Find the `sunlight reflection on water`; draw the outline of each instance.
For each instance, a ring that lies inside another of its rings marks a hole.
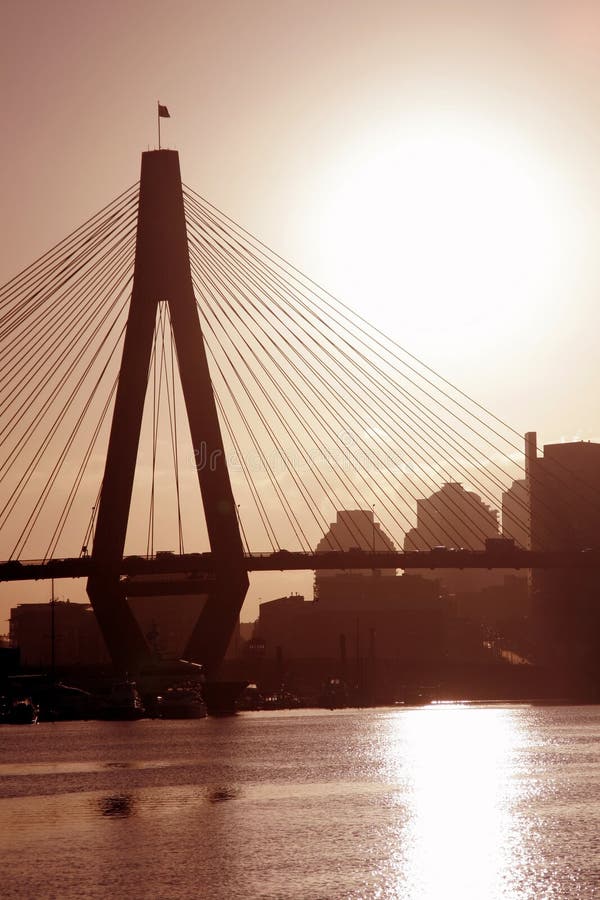
[[[427,708],[393,722],[398,736],[390,734],[389,765],[409,772],[407,794],[404,800],[409,808],[409,826],[404,836],[405,846],[392,866],[396,871],[395,891],[399,892],[408,882],[419,897],[436,898],[447,896],[450,885],[459,885],[462,898],[489,898],[502,895],[502,885],[512,868],[510,849],[511,822],[511,800],[520,787],[513,777],[515,746],[518,741],[517,726],[507,711],[502,709],[476,710],[465,708]]]
[[[3,885],[3,897],[103,898],[114,895],[136,898],[300,898],[308,900],[455,900],[589,900],[600,888],[600,712],[599,708],[476,707],[441,705],[417,709],[246,714],[227,721],[207,720],[185,723],[138,722],[133,729],[107,732],[102,722],[1,730],[0,781],[0,851],[9,861]]]
[[[582,774],[577,745],[581,739],[589,751],[592,734],[568,734],[562,741],[559,729],[540,743],[530,718],[540,718],[540,712],[500,708],[478,708],[449,704],[408,711],[404,716],[388,718],[384,739],[388,778],[398,781],[398,805],[406,809],[406,823],[389,833],[389,855],[380,863],[380,897],[474,900],[499,898],[521,900],[600,896],[598,872],[588,880],[580,872],[593,866],[593,854],[580,856],[580,847],[563,832],[559,854],[564,860],[557,866],[550,847],[549,832],[553,825],[552,806],[567,785],[558,785],[555,774],[567,779],[571,791]],[[596,745],[591,759],[589,792],[579,809],[566,797],[560,799],[554,815],[568,824],[570,814],[577,829],[577,819],[589,817],[599,788],[600,756]],[[547,764],[547,750],[552,749],[555,760],[572,768],[558,772]],[[597,824],[597,811],[591,814]],[[588,822],[587,832],[595,827]]]

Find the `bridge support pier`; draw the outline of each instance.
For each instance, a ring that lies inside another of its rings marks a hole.
[[[189,658],[204,664],[213,677],[221,662],[241,608],[248,585],[241,538],[192,282],[178,153],[167,149],[142,153],[142,161],[133,286],[92,553],[95,575],[89,578],[87,590],[112,659],[120,669],[134,672],[153,662],[152,653],[123,595],[118,572],[124,550],[158,305],[160,301],[168,303],[195,459],[212,461],[210,466],[196,466],[214,566],[215,589],[198,621],[186,650]]]

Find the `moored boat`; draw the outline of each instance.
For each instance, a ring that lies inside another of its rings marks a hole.
[[[165,719],[184,719],[203,718],[207,716],[207,707],[199,693],[190,689],[173,688],[168,690],[163,694],[157,697],[156,710],[158,717]]]
[[[9,724],[34,724],[38,722],[39,707],[29,697],[15,698],[7,705],[3,719],[3,721]]]
[[[145,709],[137,689],[135,682],[125,680],[112,683],[110,695],[98,708],[97,717],[106,720],[135,720],[141,718],[145,715]]]

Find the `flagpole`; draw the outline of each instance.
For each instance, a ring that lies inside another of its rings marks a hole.
[[[160,122],[160,103],[161,102],[157,101],[157,113],[158,135],[158,148],[160,151],[161,147],[161,143]]]

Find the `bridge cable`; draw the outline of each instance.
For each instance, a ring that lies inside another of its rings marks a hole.
[[[352,408],[348,406],[347,402],[342,401],[346,407],[346,412],[349,412],[352,417]],[[311,388],[312,388],[313,392],[315,389],[314,385],[312,382],[310,383],[306,382],[308,387]],[[322,360],[319,360],[319,362],[324,365],[325,368],[329,370],[330,373],[332,373],[332,370],[324,364],[322,362]],[[287,362],[291,364],[294,361],[287,357],[286,358]],[[343,420],[338,419],[338,422],[340,422],[344,424],[347,424],[345,419]],[[354,392],[354,398],[359,400],[359,402],[361,402],[361,398],[359,398]],[[312,369],[313,373],[314,373],[317,374],[317,378],[319,377],[318,374],[318,373],[315,373],[315,371],[313,367]],[[246,300],[247,299],[248,300],[249,299],[247,295],[245,293],[244,295]],[[477,523],[473,523],[475,528],[477,529]],[[259,325],[255,318],[254,320],[255,324]],[[366,426],[366,422],[363,420],[362,424]],[[414,494],[413,496],[412,494],[413,499],[417,499]],[[324,424],[326,424],[322,421],[322,417],[320,417],[321,419],[321,423]],[[256,296],[258,300],[259,299],[258,295],[253,295]],[[321,394],[321,400],[323,400],[324,399]],[[280,317],[278,317],[280,322],[282,322],[281,321]],[[323,349],[322,347],[321,345],[321,349]],[[281,331],[281,329],[278,330]],[[324,382],[323,382],[324,384],[326,383]],[[339,398],[340,400],[342,399],[340,398]],[[379,462],[381,461],[379,460],[378,460]],[[243,291],[241,292],[244,293]]]
[[[256,438],[231,387],[230,382],[220,365],[216,361],[216,355],[212,353],[213,360],[217,363],[217,369],[233,402],[239,417],[244,424],[264,467],[272,487],[281,504],[287,518],[302,547],[310,549],[310,544],[298,520],[294,515],[289,501],[279,484],[268,459],[260,443]],[[214,335],[218,345],[229,364],[232,371],[239,380],[239,374],[211,324],[205,315],[205,310],[208,306],[208,293],[212,288],[196,279],[195,283],[196,289],[202,298],[202,303],[197,304],[205,322]],[[269,435],[271,434],[267,421],[246,388],[246,393],[261,423]],[[287,469],[302,496],[303,488],[293,472]],[[278,541],[271,526],[269,526],[276,545],[280,550]],[[281,458],[285,461],[285,453],[281,447]]]
[[[313,392],[315,389],[314,385],[312,382],[310,383],[307,382],[307,386],[310,388],[312,388]],[[338,419],[338,422],[343,424],[347,424],[346,420],[344,419],[342,420]],[[352,410],[348,408],[347,403],[346,406],[346,411],[351,413],[352,415]],[[288,357],[286,357],[286,359],[288,363],[292,363],[293,361]],[[244,298],[247,300],[251,299],[242,291],[242,293],[244,293]],[[258,325],[260,325],[259,324],[253,316],[254,323]],[[476,530],[477,528],[477,523],[473,523],[475,528]],[[325,424],[322,419],[322,417],[320,417],[321,419],[321,424]],[[413,499],[417,499],[414,494],[412,495]],[[357,397],[356,393],[355,395],[355,399]],[[280,333],[281,331],[281,329],[277,329],[279,330]],[[321,394],[321,399],[323,399],[322,395]],[[317,373],[317,378],[319,377]],[[295,385],[291,385],[294,387],[295,387]],[[313,412],[315,412],[315,411],[313,408]],[[265,349],[263,346],[263,350]],[[314,369],[313,367],[313,371],[314,373]],[[363,494],[363,498],[364,500],[364,496]],[[279,349],[281,350],[280,346]],[[329,370],[330,372],[332,371],[330,370]],[[381,460],[378,461],[381,462]]]
[[[280,392],[293,413],[298,407],[298,403],[292,403],[286,395],[282,393],[281,383],[274,380],[272,375],[266,367],[262,365],[255,352],[221,304],[219,302],[219,307],[226,317],[243,343],[254,357],[274,388]],[[265,357],[269,358],[278,369],[282,377],[299,396],[301,403],[305,400],[298,392],[297,385],[291,380],[286,372],[276,360],[263,342],[257,339],[261,350]],[[312,412],[324,429],[335,437],[331,428],[314,406]],[[292,359],[288,356],[284,357],[290,366],[296,367],[297,373],[300,379],[305,381],[308,387],[315,390],[314,386],[308,383]],[[239,313],[236,307],[226,301],[230,312],[239,317]],[[318,445],[319,441],[315,433],[309,430],[309,436]],[[299,418],[299,424],[306,429],[307,423],[303,418]],[[366,503],[365,495],[361,493],[360,498]],[[253,318],[254,323],[260,328],[260,324]],[[272,340],[271,336],[265,333],[266,338]],[[354,502],[357,502],[358,495],[354,495]],[[346,482],[344,486],[346,490],[350,487]],[[248,358],[244,355],[244,360],[247,364]],[[361,537],[365,538],[368,536],[362,533]],[[282,353],[281,347],[276,348]],[[359,468],[358,473],[362,475]],[[338,419],[338,424],[342,421]],[[219,277],[219,273],[215,277]]]
[[[522,525],[522,527],[526,528],[528,527],[528,523],[527,522],[523,522]],[[494,463],[494,460],[491,460],[492,463]],[[492,502],[494,502],[493,500]]]
[[[322,289],[311,279],[303,275],[303,278],[331,299],[335,300],[343,309],[341,314],[339,310],[335,310],[356,328],[356,323],[351,320],[347,313],[352,313],[358,320],[375,332],[377,336],[383,337],[387,340],[396,348],[404,352],[412,359],[417,362],[447,385],[455,390],[464,398],[472,402],[482,411],[489,415],[497,422],[507,428],[515,434],[519,434],[517,432],[488,410],[476,401],[471,398],[458,388],[445,379],[417,358],[372,325],[332,295]],[[256,242],[259,246],[257,249],[273,264],[273,257],[283,262],[285,262],[279,255],[272,251],[264,244],[232,220],[203,198],[186,188],[185,196],[189,203],[190,199],[198,208],[209,214],[214,215],[197,201],[199,200],[205,202],[209,207],[238,229],[242,233]],[[563,465],[559,467],[566,473],[574,477],[585,487],[589,487],[579,475],[567,466]],[[445,395],[450,401],[458,405],[472,416],[474,415],[465,407],[445,392]],[[509,441],[492,428],[493,432],[504,440],[515,449],[519,449]],[[279,263],[275,263],[289,278],[290,272]],[[431,386],[442,393],[444,393],[440,388],[428,379],[425,379]],[[377,340],[378,345],[390,353],[389,348]],[[295,267],[288,263],[285,264],[297,273],[302,274]],[[491,428],[480,417],[474,416],[486,427]],[[304,287],[303,283],[299,279],[292,275],[297,283]],[[402,364],[417,372],[414,368],[409,366],[405,361],[401,360]],[[265,253],[264,249],[269,250],[270,256]],[[598,494],[598,489],[595,487],[594,492]],[[220,227],[223,228],[223,222],[220,222]]]
[[[116,208],[127,207],[133,200],[137,205],[138,199],[139,182],[129,187],[104,207],[75,229],[68,236],[57,243],[0,287],[0,308],[11,302],[15,295],[22,292],[31,290],[31,281],[35,283],[47,277],[49,268],[50,274],[55,270],[58,258],[59,263],[64,260],[66,253],[71,250],[72,245],[82,245],[98,227],[102,227],[105,221],[111,218]]]

